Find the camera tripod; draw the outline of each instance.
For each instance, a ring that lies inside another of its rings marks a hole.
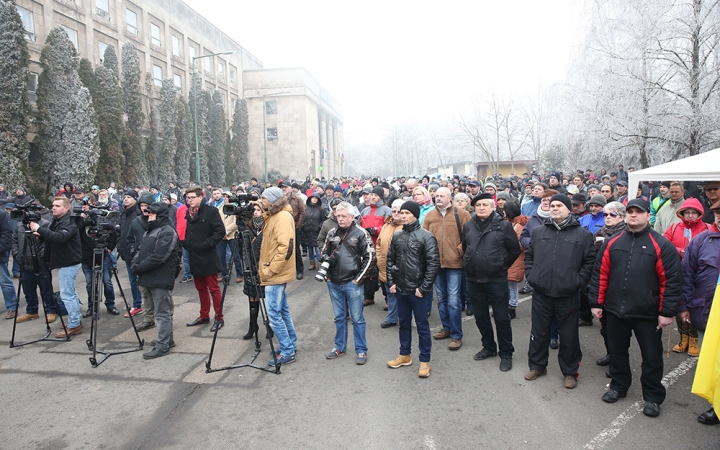
[[[141,339],[136,327],[133,316],[129,314],[130,310],[130,306],[121,287],[116,267],[110,267],[120,292],[120,296],[124,302],[134,331],[138,342],[138,348],[109,351],[97,350],[97,342],[99,311],[99,307],[102,302],[104,287],[103,279],[104,271],[105,257],[107,250],[106,245],[95,240],[95,247],[93,251],[93,272],[91,282],[91,286],[90,297],[88,307],[92,309],[90,335],[86,342],[88,349],[94,353],[89,359],[93,368],[97,367],[108,358],[113,355],[133,352],[142,350],[144,345],[144,339]],[[96,358],[98,353],[104,356],[99,360]]]
[[[22,254],[20,265],[21,270],[16,299],[16,313],[13,322],[13,329],[10,344],[10,348],[22,346],[42,341],[70,341],[66,326],[59,310],[57,298],[52,293],[52,284],[50,274],[43,262],[39,256],[38,244],[33,233],[28,227],[29,224],[25,224],[24,236]],[[46,334],[41,338],[21,343],[15,343],[15,339],[17,320],[17,313],[19,310],[20,297],[22,289],[22,281],[25,270],[25,262],[28,257],[32,258],[33,272],[37,280],[41,279],[46,282],[46,286],[50,291],[62,328],[65,332],[65,338],[50,338],[51,330],[50,323],[47,317],[47,307],[41,283],[37,283],[40,285],[40,298],[45,319],[46,325]]]
[[[223,281],[223,290],[220,305],[220,311],[223,310],[224,303],[235,256],[240,248],[242,252],[243,272],[244,276],[258,291],[258,306],[269,343],[275,366],[257,365],[253,363],[261,351],[261,343],[258,336],[260,327],[256,328],[254,333],[255,341],[255,350],[249,361],[243,364],[235,364],[217,368],[210,368],[219,329],[215,330],[210,351],[206,365],[206,373],[245,367],[249,367],[273,373],[280,374],[280,363],[278,362],[272,339],[273,334],[270,326],[264,299],[264,293],[260,289],[260,279],[257,261],[252,250],[252,234],[249,228],[240,222],[242,218],[238,217],[238,230],[234,236],[235,243],[228,268],[228,272]]]

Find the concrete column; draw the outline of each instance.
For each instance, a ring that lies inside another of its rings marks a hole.
[[[328,173],[326,176],[328,180],[335,176],[335,165],[334,167],[335,149],[333,139],[333,126],[332,128],[333,120],[330,118],[328,118],[326,131],[327,135],[327,159]]]
[[[341,162],[340,160],[341,150],[338,139],[338,122],[334,120],[333,125],[333,146],[335,150],[335,172],[338,177],[341,177],[343,174],[341,168]]]
[[[323,170],[319,174],[320,177],[325,176],[327,177],[327,166],[326,168],[327,159],[322,159],[323,148],[325,154],[325,158],[327,158],[327,136],[326,117],[324,113],[320,111],[319,116],[319,131],[320,151],[318,155],[317,166],[323,166]]]

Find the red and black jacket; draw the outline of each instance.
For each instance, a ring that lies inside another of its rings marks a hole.
[[[589,301],[592,308],[602,308],[620,318],[656,319],[658,315],[673,318],[679,311],[683,279],[679,255],[673,244],[648,226],[637,233],[627,230],[605,240],[596,258],[590,285]]]

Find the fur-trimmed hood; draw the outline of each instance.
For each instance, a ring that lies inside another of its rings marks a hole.
[[[268,217],[276,214],[285,209],[286,206],[289,207],[288,201],[288,197],[284,196],[271,204],[270,208],[263,213],[263,216],[267,222]]]

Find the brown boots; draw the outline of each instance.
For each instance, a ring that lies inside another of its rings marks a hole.
[[[672,348],[673,352],[679,353],[683,353],[688,351],[689,343],[689,336],[685,334],[681,334],[680,337],[681,338],[679,343]]]

